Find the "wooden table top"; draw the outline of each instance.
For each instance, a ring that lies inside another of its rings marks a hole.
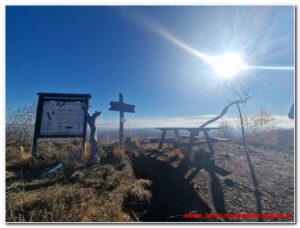
[[[209,127],[199,128],[193,127],[195,128],[191,127],[176,127],[178,128],[172,127],[165,127],[163,128],[156,128],[154,129],[159,129],[163,131],[164,130],[189,130],[187,131],[196,130],[202,131],[207,130],[212,130],[219,129],[221,128],[215,127]]]

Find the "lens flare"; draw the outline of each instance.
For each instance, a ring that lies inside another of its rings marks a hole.
[[[286,66],[248,66],[249,69],[267,70],[273,70],[288,71],[293,71],[294,69],[294,67]]]
[[[229,78],[235,76],[242,71],[247,70],[263,70],[286,71],[294,71],[294,66],[272,66],[256,65],[258,66],[251,65],[247,65],[243,59],[242,55],[240,53],[230,52],[230,51],[221,55],[215,56],[209,55],[194,48],[189,45],[175,36],[162,26],[144,15],[136,11],[122,11],[123,15],[127,18],[133,23],[138,24],[143,26],[143,28],[147,28],[151,30],[169,42],[173,44],[184,51],[202,60],[213,68],[217,75],[221,78]]]
[[[235,76],[242,71],[247,70],[257,70],[292,71],[294,70],[294,67],[288,66],[255,66],[246,64],[241,53],[228,51],[224,54],[219,55],[215,56],[209,55],[200,51],[195,49],[175,36],[159,25],[151,23],[152,29],[162,37],[188,53],[192,55],[201,59],[213,68],[215,72],[219,77],[224,79],[228,79]]]
[[[241,54],[239,53],[232,52],[228,52],[222,55],[210,57],[206,60],[208,64],[212,66],[219,77],[225,78],[229,78],[233,77],[239,73],[239,72],[248,68],[248,67],[244,61]]]

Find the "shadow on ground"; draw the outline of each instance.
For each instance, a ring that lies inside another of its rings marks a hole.
[[[152,157],[148,155],[144,155],[134,160],[133,165],[134,171],[137,178],[142,178],[151,180],[152,182],[151,190],[153,195],[150,206],[146,212],[141,218],[142,221],[160,222],[171,221],[186,221],[188,220],[183,218],[183,214],[190,213],[210,213],[211,209],[203,200],[195,190],[192,183],[188,180],[184,178],[184,174],[181,169],[176,169],[165,162]],[[190,218],[188,221],[192,221]]]

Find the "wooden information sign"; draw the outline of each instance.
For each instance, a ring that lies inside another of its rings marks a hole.
[[[90,94],[73,94],[51,93],[38,93],[39,97],[36,118],[34,136],[32,150],[32,155],[35,156],[36,154],[36,143],[39,138],[55,138],[78,137],[83,138],[83,146],[85,142],[86,132],[86,107],[88,107],[91,96]]]

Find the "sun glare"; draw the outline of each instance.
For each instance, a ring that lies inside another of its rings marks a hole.
[[[241,71],[247,68],[247,66],[242,57],[240,53],[229,52],[222,55],[216,56],[212,56],[207,59],[207,62],[212,66],[215,71],[217,75],[223,78],[230,78],[235,76]]]

